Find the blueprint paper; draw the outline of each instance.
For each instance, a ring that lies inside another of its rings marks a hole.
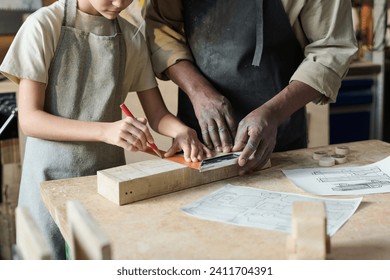
[[[354,167],[333,168],[318,168],[296,169],[289,170],[283,169],[282,172],[297,186],[307,192],[319,195],[358,195],[390,192],[390,157],[389,157],[370,165]]]
[[[351,217],[358,207],[363,198],[345,199],[338,199],[316,198],[300,195],[278,192],[267,191],[255,188],[240,186],[235,186],[229,184],[214,192],[180,209],[190,215],[203,219],[231,224],[285,232],[290,233],[292,221],[292,204],[296,201],[313,201],[317,200],[324,201],[326,210],[327,220],[327,233],[331,236]]]

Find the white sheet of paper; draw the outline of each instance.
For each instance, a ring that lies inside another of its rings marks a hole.
[[[305,201],[320,200],[325,202],[327,219],[327,233],[331,236],[351,217],[358,207],[363,198],[343,199],[336,199],[316,198],[300,195],[278,192],[267,191],[255,188],[240,186],[235,186],[229,184],[214,192],[182,208],[185,213],[199,218],[241,226],[245,226],[287,232],[291,232],[292,217],[292,205],[294,201]]]
[[[296,169],[287,170],[286,168],[281,171],[296,185],[307,192],[319,195],[358,195],[390,192],[390,157],[385,158],[385,159],[369,165],[355,167],[329,168],[318,168]]]

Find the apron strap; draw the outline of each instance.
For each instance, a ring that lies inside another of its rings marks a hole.
[[[112,19],[112,24],[114,31],[116,35],[121,34],[122,34],[121,29],[119,23],[118,17],[116,18],[113,20]]]
[[[263,48],[263,0],[255,0],[256,4],[256,46],[254,55],[252,63],[253,66],[259,66],[261,60]]]
[[[75,25],[76,16],[77,10],[77,0],[65,0],[65,5],[63,22],[63,26],[67,26],[74,27]]]

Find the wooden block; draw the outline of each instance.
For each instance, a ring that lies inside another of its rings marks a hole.
[[[123,205],[141,200],[166,194],[196,186],[228,178],[233,177],[238,175],[238,165],[234,164],[205,172],[202,173],[195,169],[169,160],[156,159],[154,160],[148,160],[103,170],[97,172],[97,183],[98,193],[118,205]],[[270,167],[269,163],[262,168]]]
[[[96,222],[90,215],[79,201],[67,201],[66,208],[67,206],[67,216],[70,229],[71,237],[70,250],[72,259],[77,260],[106,260],[111,259],[111,247],[109,239]]]
[[[288,237],[287,242],[287,253],[289,259],[310,260],[325,260],[327,254],[330,250],[330,246],[329,239],[326,232],[326,227],[327,223],[326,218],[325,204],[321,201],[299,201],[293,203],[292,218],[292,231],[291,236]]]
[[[51,250],[49,245],[39,229],[36,223],[29,212],[26,208],[17,207],[15,212],[16,216],[16,245],[17,251],[20,255],[22,259],[29,260],[46,260],[53,259],[53,254]]]

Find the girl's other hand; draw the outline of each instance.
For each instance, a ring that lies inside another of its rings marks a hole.
[[[191,128],[187,128],[179,133],[174,140],[172,145],[168,151],[164,155],[164,157],[170,157],[178,152],[183,151],[183,155],[186,162],[195,162],[202,161],[203,159],[212,155],[211,151],[203,144],[199,140],[195,131]]]

